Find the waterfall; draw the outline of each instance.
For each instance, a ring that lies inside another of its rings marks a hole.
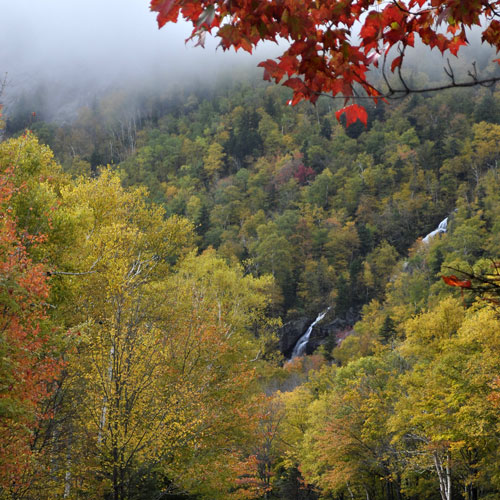
[[[441,233],[446,233],[447,229],[448,221],[448,217],[447,217],[443,220],[442,220],[437,228],[425,236],[422,240],[426,244],[430,242],[430,239],[434,237],[436,234]]]
[[[305,333],[300,337],[295,346],[291,355],[291,359],[293,359],[304,354],[311,334],[314,326],[324,318],[330,308],[326,309],[328,310],[322,312],[317,316],[315,320],[309,327]]]

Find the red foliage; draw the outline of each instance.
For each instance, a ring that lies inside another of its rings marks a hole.
[[[30,460],[31,448],[34,430],[45,416],[40,404],[48,397],[50,384],[59,373],[60,363],[54,358],[48,336],[44,331],[43,325],[46,319],[45,305],[48,295],[48,289],[45,270],[42,265],[33,263],[28,255],[11,212],[9,202],[16,190],[11,180],[13,168],[0,174],[0,360],[0,446],[2,457],[0,461],[0,489],[7,488],[15,482],[17,488],[22,486],[22,478]]]
[[[336,112],[336,117],[339,122],[341,115],[345,113],[346,119],[346,126],[349,127],[353,123],[359,120],[366,126],[367,124],[367,120],[368,116],[366,110],[362,107],[356,104],[351,105],[343,108]]]
[[[296,178],[300,185],[305,185],[308,180],[315,177],[315,172],[311,167],[307,167],[302,163],[300,163],[294,175],[295,179]]]
[[[279,189],[293,177],[297,180],[299,184],[304,185],[308,181],[314,178],[316,174],[311,167],[307,167],[302,163],[301,156],[298,155],[285,163],[277,170],[273,183],[275,188]]]
[[[463,281],[458,279],[455,275],[451,275],[449,276],[442,276],[443,281],[448,285],[463,288],[471,288],[471,281],[467,280]]]
[[[151,0],[151,10],[157,12],[158,25],[162,27],[168,21],[176,22],[180,14],[194,25],[192,36],[200,36],[213,31],[221,40],[220,44],[225,51],[231,47],[251,52],[258,43],[265,40],[275,42],[282,37],[291,45],[277,60],[267,60],[260,63],[266,80],[282,81],[294,91],[292,105],[304,99],[315,102],[323,92],[334,96],[341,94],[348,100],[354,98],[354,87],[359,84],[376,102],[381,93],[371,85],[367,77],[368,71],[379,64],[379,58],[386,56],[394,47],[391,70],[396,72],[403,62],[405,48],[414,46],[415,34],[430,48],[456,55],[460,47],[467,44],[466,30],[474,26],[482,26],[482,40],[500,50],[500,22],[494,19],[500,7],[500,0],[489,1],[485,0],[397,0],[393,2],[381,2],[374,0],[335,1],[329,0],[276,0],[262,1],[240,0],[236,1],[192,0]],[[351,117],[365,122],[364,117],[359,110]]]

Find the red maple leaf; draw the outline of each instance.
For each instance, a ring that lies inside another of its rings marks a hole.
[[[160,28],[164,26],[167,22],[174,22],[177,20],[178,8],[174,10],[173,8],[177,1],[178,0],[152,0],[150,6],[150,10],[158,13],[157,17],[158,27]]]
[[[467,280],[462,281],[458,279],[455,275],[452,275],[448,276],[441,276],[443,280],[447,285],[452,286],[463,288],[471,288],[471,281]]]
[[[336,112],[336,117],[339,122],[341,115],[345,113],[346,119],[346,126],[349,127],[353,123],[359,120],[367,127],[367,122],[368,116],[367,112],[365,108],[356,104],[352,104],[341,109]]]

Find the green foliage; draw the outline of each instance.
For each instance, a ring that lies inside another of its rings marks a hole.
[[[213,499],[263,498],[409,500],[441,497],[449,469],[454,496],[468,500],[496,498],[500,489],[498,442],[499,319],[497,303],[443,282],[440,275],[460,274],[460,270],[496,279],[492,265],[499,257],[500,215],[497,94],[461,93],[409,100],[371,110],[372,126],[344,132],[327,101],[289,108],[285,89],[242,86],[183,98],[170,94],[132,114],[123,94],[116,93],[80,113],[73,125],[36,125],[41,140],[51,143],[62,169],[49,150],[30,133],[0,144],[1,169],[15,165],[14,194],[7,207],[20,235],[44,235],[40,244],[24,243],[28,257],[48,270],[47,324],[72,333],[63,339],[54,334],[66,364],[50,403],[50,417],[35,438],[33,463],[26,471],[31,489],[17,498],[136,498],[190,494]],[[283,320],[304,315],[313,316],[327,307],[346,329],[331,334],[320,355],[278,366],[276,330]],[[447,232],[421,241],[446,216],[450,216]],[[6,304],[10,299],[4,286],[0,296]],[[10,350],[2,344],[0,350],[4,359]],[[10,493],[0,490],[0,498],[10,499]]]

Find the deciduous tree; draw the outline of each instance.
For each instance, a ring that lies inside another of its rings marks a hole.
[[[44,234],[32,235],[20,229],[12,213],[13,196],[18,191],[13,180],[16,166],[12,164],[0,170],[0,401],[0,496],[9,495],[19,499],[29,489],[34,476],[41,472],[36,470],[35,459],[39,448],[35,442],[42,422],[50,416],[44,404],[53,390],[53,383],[62,365],[57,358],[55,338],[47,320],[47,301],[49,293],[45,266],[35,263],[28,254],[26,245],[34,246],[44,240]]]

